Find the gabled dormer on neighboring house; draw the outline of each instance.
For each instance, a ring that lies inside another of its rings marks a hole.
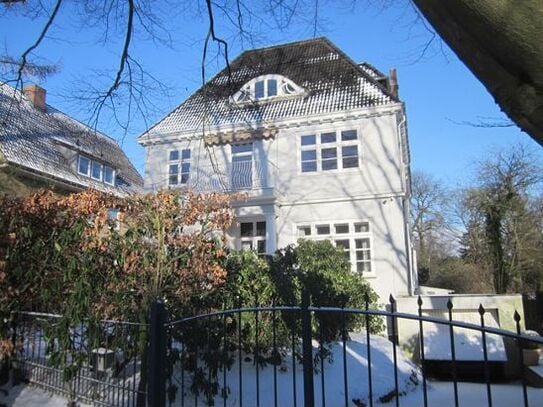
[[[94,130],[50,106],[46,102],[46,91],[37,85],[25,87],[23,93],[5,84],[0,86],[0,185],[5,193],[25,194],[39,187],[52,187],[62,192],[79,191],[86,188],[92,188],[117,195],[124,195],[143,190],[143,180],[117,143],[109,137]]]
[[[146,189],[189,188],[199,191],[246,191],[246,199],[236,203],[237,222],[230,231],[232,246],[238,249],[253,249],[260,253],[272,254],[276,249],[296,242],[298,238],[327,239],[344,250],[352,265],[353,272],[363,273],[381,295],[411,293],[415,284],[408,223],[409,159],[404,105],[399,99],[395,71],[388,77],[369,64],[356,64],[326,38],[246,51],[164,118],[138,138],[147,151],[145,178]]]

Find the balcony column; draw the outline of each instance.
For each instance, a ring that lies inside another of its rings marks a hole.
[[[277,247],[276,248],[277,242],[276,230],[275,217],[275,212],[265,214],[266,228],[266,254],[272,255],[276,251]]]

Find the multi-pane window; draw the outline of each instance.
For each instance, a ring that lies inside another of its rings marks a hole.
[[[190,178],[191,160],[191,149],[184,149],[180,151],[178,150],[171,150],[169,153],[169,160],[170,162],[168,168],[168,185],[188,184]]]
[[[244,144],[236,144],[231,146],[232,171],[231,172],[231,183],[232,189],[244,189],[251,188],[253,184],[253,143],[246,143]]]
[[[91,177],[96,180],[102,180],[102,164],[96,161],[92,161],[92,164]]]
[[[260,80],[254,83],[254,95],[256,99],[262,99],[275,96],[277,95],[277,79],[268,79],[266,80]]]
[[[342,249],[346,258],[350,261],[352,270],[366,275],[374,272],[372,262],[371,241],[370,226],[368,221],[342,221],[340,222],[323,222],[297,225],[297,233],[298,237],[316,240],[329,240],[337,247]]]
[[[89,176],[90,172],[91,160],[83,156],[79,156],[78,169],[79,174]]]
[[[271,74],[267,74],[252,79],[243,86],[239,91],[232,96],[233,101],[237,103],[242,103],[254,101],[265,101],[280,97],[290,97],[304,94],[304,90],[288,79],[280,75]]]
[[[356,263],[356,270],[361,273],[368,273],[372,271],[371,266],[371,261],[370,238],[355,238]]]
[[[264,254],[266,251],[266,221],[257,221],[255,222],[240,222],[240,244],[242,250],[255,250],[259,254]]]
[[[108,184],[113,185],[114,183],[114,171],[111,167],[105,166],[104,167],[104,172],[103,181]]]
[[[104,164],[98,161],[82,155],[81,154],[78,158],[77,170],[79,174],[111,185],[115,185],[115,170],[111,167]]]
[[[318,134],[301,135],[300,144],[301,172],[309,172],[326,171],[350,168],[355,168],[359,166],[359,146],[357,130],[345,130],[337,132],[325,132]]]

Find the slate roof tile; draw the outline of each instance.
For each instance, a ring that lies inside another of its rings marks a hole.
[[[132,165],[116,141],[105,135],[92,129],[47,104],[45,112],[35,108],[23,94],[6,84],[0,84],[0,153],[10,163],[30,171],[71,183],[83,188],[89,187],[116,194],[123,194],[140,191],[143,186],[142,177]],[[73,163],[70,163],[62,151],[62,146],[83,153],[116,169],[117,173],[116,187],[114,187],[78,174]]]
[[[244,52],[230,64],[230,71],[225,68],[153,127],[139,137],[142,142],[148,136],[159,136],[178,132],[195,131],[204,124],[212,127],[230,124],[242,125],[257,121],[265,122],[280,119],[343,111],[358,108],[378,106],[397,103],[398,99],[385,87],[376,80],[380,72],[370,66],[359,66],[328,40],[324,38],[310,40],[253,50]],[[295,98],[281,98],[260,103],[237,105],[231,101],[231,97],[252,79],[264,74],[278,74],[286,77],[307,91],[307,96]]]

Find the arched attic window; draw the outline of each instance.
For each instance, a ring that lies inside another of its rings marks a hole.
[[[242,103],[258,101],[265,101],[277,98],[283,98],[297,96],[305,94],[304,89],[297,85],[289,79],[283,76],[274,74],[269,74],[254,78],[245,84],[231,99],[236,103]]]

